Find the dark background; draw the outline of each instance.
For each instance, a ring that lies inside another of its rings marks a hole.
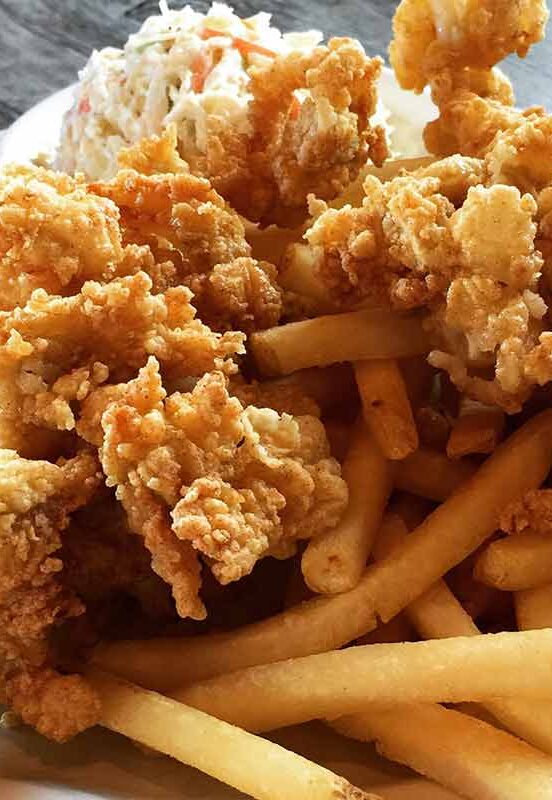
[[[146,16],[157,12],[157,2],[150,0],[117,0],[110,2],[94,0],[0,0],[0,128],[5,127],[40,99],[76,80],[78,70],[84,65],[91,50],[108,45],[119,46]],[[312,27],[334,35],[351,35],[360,39],[370,54],[385,54],[391,34],[391,19],[397,3],[392,0],[348,0],[341,2],[326,0],[240,0],[231,4],[240,15],[250,15],[260,10],[272,10],[274,23],[285,31]],[[510,59],[505,69],[514,81],[519,104],[524,106],[533,104],[552,105],[552,32],[549,40],[533,49],[526,61]],[[191,5],[201,10],[206,9],[210,3],[194,0]],[[174,0],[171,7],[178,7],[184,4]]]

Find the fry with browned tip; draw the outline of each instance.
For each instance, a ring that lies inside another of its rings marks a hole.
[[[101,698],[102,708],[101,725],[122,734],[133,740],[196,768],[258,800],[378,800],[377,796],[364,792],[328,770],[267,740],[260,738],[168,698],[100,672],[91,671],[89,678]]]

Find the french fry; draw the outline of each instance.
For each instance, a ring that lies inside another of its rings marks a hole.
[[[384,510],[392,488],[390,465],[362,420],[355,427],[353,438],[342,468],[342,474],[349,488],[349,504],[339,524],[334,528],[309,541],[302,558],[302,570],[306,583],[315,593],[330,594],[349,591],[357,585],[365,569],[374,539],[382,521]]]
[[[251,731],[266,731],[319,718],[334,719],[340,716],[364,710],[373,704],[385,705],[397,703],[483,701],[497,697],[522,697],[545,698],[550,695],[552,676],[552,630],[492,634],[407,643],[360,646],[253,667],[223,675],[170,692],[175,699]],[[528,664],[531,672],[531,681],[527,680]]]
[[[361,645],[365,645],[387,643],[396,643],[400,642],[413,641],[417,639],[416,633],[413,627],[409,622],[403,612],[395,617],[387,623],[381,624],[373,631],[358,639],[354,644]]]
[[[449,458],[456,459],[468,455],[477,453],[488,454],[495,450],[503,434],[505,423],[505,416],[502,411],[493,409],[483,409],[476,411],[471,411],[458,417],[451,431],[447,444],[447,454]]]
[[[313,800],[377,800],[376,796],[355,788],[344,779],[296,754],[276,744],[253,735],[168,698],[104,674],[91,672],[89,678],[99,694],[102,705],[101,725],[197,769],[259,800],[296,800],[301,797]]]
[[[529,630],[547,628],[552,628],[552,583],[548,583],[537,588],[520,591],[515,593],[515,606],[517,623],[520,630]]]
[[[99,666],[152,688],[166,689],[244,667],[323,652],[352,641],[377,627],[378,618],[388,621],[434,584],[443,575],[481,545],[494,531],[505,496],[512,502],[531,488],[537,488],[548,474],[552,457],[552,411],[546,411],[530,420],[503,443],[478,471],[420,525],[388,558],[368,568],[358,585],[351,592],[315,599],[261,622],[246,626],[234,632],[177,639],[119,642],[102,646],[95,651],[94,660]]]
[[[288,246],[301,240],[304,230],[304,226],[291,229],[287,228],[282,228],[272,225],[262,228],[258,225],[242,218],[244,225],[246,238],[251,247],[253,257],[259,260],[265,260],[278,265]]]
[[[437,451],[420,448],[405,459],[395,464],[394,471],[396,488],[440,503],[445,500],[464,483],[473,476],[477,468],[472,462],[466,460],[452,461],[443,454]]]
[[[365,359],[394,358],[404,358],[429,352],[429,341],[422,325],[422,317],[418,314],[396,314],[380,310],[361,310],[348,313],[329,315],[284,325],[253,334],[250,339],[250,348],[260,372],[268,376],[285,375],[307,367],[324,366],[344,361],[355,361]]]
[[[470,616],[465,610],[443,580],[439,580],[427,591],[413,602],[403,613],[421,636],[428,639],[477,636],[481,633]],[[482,707],[507,728],[534,746],[552,755],[552,702],[545,700],[494,699],[486,701],[476,708]],[[382,532],[378,538],[379,557],[384,557],[394,547],[398,546],[408,534],[405,525],[402,529],[396,523],[392,526],[382,526]]]
[[[364,418],[375,440],[386,457],[393,460],[401,460],[418,448],[418,435],[405,383],[396,360],[392,359],[380,359],[369,361],[359,361],[354,364],[355,375],[362,403]]]
[[[330,724],[334,729],[346,736],[363,741],[375,741],[378,752],[387,758],[405,765],[465,797],[474,800],[533,800],[549,798],[552,781],[552,758],[507,733],[471,716],[433,704],[420,704],[413,706],[397,706],[385,709],[377,709],[343,718]]]
[[[320,278],[319,273],[324,261],[324,252],[322,247],[315,247],[300,241],[289,245],[282,257],[282,261],[279,276],[281,286],[288,291],[310,300],[318,314],[330,313],[336,306],[330,291]]]
[[[502,538],[493,542],[479,555],[474,568],[474,576],[476,580],[502,590],[516,591],[534,588],[545,585],[552,581],[552,539],[549,535],[536,532],[525,533]]]

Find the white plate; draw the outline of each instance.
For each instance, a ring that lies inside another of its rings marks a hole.
[[[117,800],[239,800],[242,796],[203,775],[168,759],[145,756],[130,743],[105,731],[90,731],[65,746],[53,745],[27,729],[0,730],[0,797],[4,800],[95,800],[103,799]],[[455,795],[377,757],[371,747],[342,739],[319,723],[279,732],[278,741],[347,777],[355,784],[380,793],[388,800],[454,800]],[[54,151],[59,135],[62,116],[71,104],[73,87],[69,87],[38,104],[13,124],[0,142],[0,164],[16,161],[28,161],[41,153]],[[434,116],[434,108],[426,94],[418,97],[400,90],[391,71],[386,69],[382,75],[381,94],[393,117],[393,126],[400,128],[404,122],[410,128],[408,155],[423,152],[421,131],[426,121]],[[405,150],[404,145],[396,139],[395,148]]]

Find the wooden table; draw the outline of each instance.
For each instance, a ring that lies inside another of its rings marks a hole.
[[[157,1],[151,0],[0,0],[0,129],[7,126],[20,114],[42,98],[74,81],[92,49],[110,45],[119,46],[144,18],[157,11]],[[389,0],[276,0],[264,3],[257,0],[236,0],[233,4],[238,13],[246,16],[271,6],[275,24],[285,31],[314,27],[331,34],[355,36],[363,42],[369,53],[385,53],[390,39],[391,21],[396,2]],[[541,104],[552,106],[552,32],[549,40],[535,48],[525,62],[511,58],[505,68],[514,81],[520,105]],[[192,4],[203,11],[210,4],[201,0]],[[181,5],[174,0],[173,6]]]

